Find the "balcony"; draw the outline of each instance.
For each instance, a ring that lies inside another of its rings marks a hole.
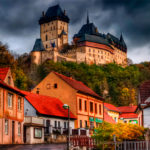
[[[24,124],[36,125],[43,126],[44,126],[44,123],[43,119],[36,117],[27,116],[25,117],[24,118]]]

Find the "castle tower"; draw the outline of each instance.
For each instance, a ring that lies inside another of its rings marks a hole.
[[[40,27],[40,36],[43,43],[45,49],[48,50],[52,50],[55,46],[55,49],[59,50],[62,46],[63,44],[67,44],[68,42],[68,27],[69,19],[67,15],[66,14],[65,9],[64,12],[63,12],[59,5],[54,5],[56,6],[49,7],[46,13],[44,13],[43,11],[42,16],[39,21]]]

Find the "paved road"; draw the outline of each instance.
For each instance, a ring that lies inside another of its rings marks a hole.
[[[1,144],[0,149],[1,150],[66,150],[66,144],[38,144],[34,145],[6,145],[2,146]]]

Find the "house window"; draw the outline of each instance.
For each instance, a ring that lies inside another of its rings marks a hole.
[[[5,134],[9,135],[8,134],[8,120],[5,120]]]
[[[57,128],[57,121],[55,121],[55,128]]]
[[[80,120],[80,128],[82,128],[82,120]]]
[[[56,82],[54,85],[54,88],[57,88],[58,87]]]
[[[87,101],[85,101],[85,111],[87,111]]]
[[[94,122],[90,121],[90,129],[93,129],[94,127]]]
[[[87,126],[87,120],[85,120],[85,129]]]
[[[40,90],[40,88],[37,88],[37,89],[36,93],[39,94]]]
[[[67,123],[65,121],[64,123],[64,127],[66,130],[67,126]]]
[[[102,114],[101,110],[102,112],[101,107],[101,103],[99,106],[99,112],[100,116]]]
[[[92,114],[93,110],[93,102],[90,102],[90,111]]]
[[[82,108],[82,101],[83,100],[79,99],[79,109],[81,112]]]
[[[21,110],[21,98],[19,96],[18,101],[18,110]]]
[[[62,127],[60,125],[60,121],[58,121],[58,128]]]
[[[42,138],[42,128],[34,128],[34,138]]]
[[[95,112],[97,115],[97,104],[95,104]]]
[[[11,82],[11,78],[12,77],[8,76],[8,83],[10,86]]]
[[[12,103],[13,95],[10,93],[8,93],[8,107],[12,107]]]
[[[22,123],[18,122],[18,134],[20,137],[21,133],[21,124]]]
[[[117,117],[114,117],[115,122],[117,122]]]

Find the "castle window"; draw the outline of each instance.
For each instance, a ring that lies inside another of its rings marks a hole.
[[[46,38],[46,42],[48,40],[48,36],[46,34],[45,40]]]
[[[89,52],[91,52],[91,49],[89,49]]]
[[[48,48],[48,45],[46,43],[46,48]]]

